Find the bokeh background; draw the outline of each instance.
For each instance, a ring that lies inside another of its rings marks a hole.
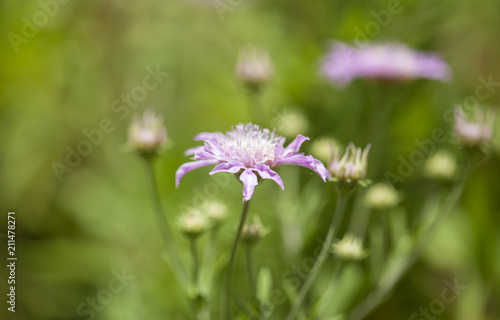
[[[312,138],[331,136],[346,144],[351,140],[362,146],[370,142],[367,126],[374,114],[379,92],[385,90],[393,106],[386,128],[384,169],[396,173],[400,156],[407,157],[416,147],[414,140],[429,138],[434,128],[450,129],[451,124],[443,120],[444,111],[474,94],[481,77],[500,81],[499,2],[494,0],[438,0],[400,1],[403,10],[371,36],[362,36],[368,40],[399,40],[415,48],[441,52],[453,71],[453,79],[448,83],[419,80],[389,88],[359,80],[344,89],[334,88],[318,75],[318,64],[333,39],[350,42],[375,19],[371,12],[387,9],[387,1],[317,1],[277,0],[273,1],[151,0],[24,1],[2,0],[0,4],[0,209],[1,257],[6,259],[7,210],[17,211],[17,313],[9,313],[5,302],[0,309],[1,319],[93,319],[88,315],[77,315],[78,306],[107,286],[115,271],[124,269],[135,278],[100,311],[95,313],[95,319],[188,319],[190,306],[160,254],[162,248],[148,195],[144,169],[140,159],[126,148],[127,128],[133,113],[140,113],[148,106],[164,115],[171,146],[156,163],[155,167],[168,219],[174,224],[182,206],[194,204],[201,190],[214,181],[205,168],[188,174],[179,190],[174,188],[174,172],[187,159],[182,152],[193,145],[192,137],[200,131],[227,131],[233,124],[254,120],[246,89],[233,76],[240,47],[250,44],[266,47],[275,66],[275,76],[262,93],[261,102],[270,126],[274,117],[290,107],[301,111],[309,122],[303,133]],[[367,319],[407,319],[420,307],[425,307],[443,291],[443,280],[457,278],[468,288],[439,315],[439,319],[500,319],[500,199],[500,166],[496,151],[471,175],[457,210],[387,300],[379,306]],[[304,168],[282,168],[284,181],[304,191],[302,200],[281,195],[278,187],[268,182],[258,188],[251,208],[271,230],[256,249],[256,265],[271,268],[275,287],[281,287],[282,273],[314,249],[316,236],[325,233],[334,200],[334,192]],[[58,179],[53,169],[54,161],[65,163],[68,147],[74,149],[85,137],[81,131],[97,129],[103,117],[110,119],[114,127],[78,166]],[[214,189],[214,197],[226,202],[231,216],[221,231],[220,253],[227,253],[241,206],[241,188],[234,178]],[[428,193],[437,193],[440,187],[424,179],[419,169],[397,187],[405,196],[401,207],[412,221]],[[169,74],[135,107],[126,113],[112,111],[112,103],[141,84],[150,67]],[[22,27],[42,10],[41,2],[54,13],[26,38]],[[315,212],[277,212],[276,197],[295,205],[308,204]],[[500,96],[500,86],[494,86],[488,99],[481,101],[485,106],[497,107]],[[237,262],[237,287],[246,292],[244,264]],[[283,221],[302,220],[307,231],[284,228]],[[7,268],[1,267],[0,289],[4,300],[7,292]],[[287,234],[291,234],[303,254],[290,254]],[[330,315],[354,302],[332,303]],[[177,244],[187,252],[188,242],[177,234]],[[355,302],[364,293],[351,289]],[[221,16],[214,4],[227,8]],[[218,285],[212,295],[218,301]],[[283,310],[273,317],[283,319]],[[444,147],[458,149],[448,142]],[[329,283],[325,275],[320,283]]]

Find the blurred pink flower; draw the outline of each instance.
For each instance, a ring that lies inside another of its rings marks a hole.
[[[341,42],[335,42],[330,51],[323,59],[320,70],[322,74],[330,81],[339,86],[343,86],[347,85],[357,78],[362,78],[373,79],[381,81],[405,81],[420,78],[424,78],[445,81],[449,80],[451,72],[448,66],[439,53],[431,52],[421,52],[413,50],[405,45],[400,43],[380,43],[368,44],[362,47],[358,48],[353,47]]]

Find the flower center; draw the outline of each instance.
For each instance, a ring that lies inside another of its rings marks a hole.
[[[278,145],[283,145],[286,139],[276,134],[268,129],[260,129],[260,126],[249,123],[244,125],[240,124],[236,126],[230,131],[226,132],[225,139],[221,142],[221,146],[225,149],[226,156],[234,160],[242,162],[245,166],[249,167],[259,163],[267,163],[267,162],[275,159],[275,150]]]

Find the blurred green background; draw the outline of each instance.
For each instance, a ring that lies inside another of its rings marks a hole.
[[[4,0],[0,1],[0,61],[0,212],[1,258],[6,259],[7,210],[17,211],[17,313],[8,312],[6,302],[0,309],[1,319],[91,319],[90,315],[77,315],[77,307],[109,284],[114,272],[125,270],[135,278],[96,315],[95,319],[188,319],[190,306],[160,255],[161,245],[147,191],[143,167],[138,157],[126,150],[126,137],[131,115],[150,107],[163,114],[172,146],[156,163],[156,170],[169,221],[175,223],[182,204],[192,205],[198,191],[215,181],[206,168],[187,174],[180,189],[174,189],[174,172],[187,159],[182,152],[193,145],[192,136],[203,131],[226,131],[235,123],[252,121],[247,93],[235,78],[233,70],[241,47],[250,44],[266,47],[276,67],[275,76],[263,92],[261,102],[269,120],[290,105],[303,111],[310,122],[305,134],[313,139],[327,135],[363,146],[370,141],[366,128],[380,87],[360,80],[341,90],[331,87],[318,74],[318,63],[332,39],[350,42],[375,19],[371,12],[387,9],[387,1],[266,0],[220,1],[229,9],[220,16],[211,0],[128,1],[122,0],[26,1]],[[397,173],[398,156],[407,157],[416,147],[414,140],[429,138],[434,128],[450,129],[451,124],[443,120],[443,112],[476,92],[480,77],[500,80],[500,2],[493,0],[401,1],[402,11],[372,37],[377,40],[399,40],[415,48],[441,52],[454,71],[451,83],[417,80],[388,90],[395,105],[386,131],[384,169]],[[444,279],[458,278],[468,288],[439,315],[439,319],[500,319],[500,198],[500,167],[496,152],[470,177],[459,207],[417,263],[396,288],[395,294],[372,313],[369,319],[408,319],[411,314],[440,296]],[[256,248],[256,264],[270,266],[277,288],[288,263],[301,260],[286,255],[272,194],[279,194],[277,186],[267,183],[257,189],[252,208],[272,230]],[[310,214],[309,230],[304,236],[304,257],[314,248],[316,235],[323,235],[332,207],[333,191],[304,168],[282,168],[285,186],[298,171],[301,186],[311,186],[319,211]],[[65,163],[68,147],[75,149],[85,137],[81,131],[98,129],[103,118],[109,118],[115,128],[70,172],[65,173],[60,182],[53,169],[54,161]],[[220,252],[228,250],[241,205],[241,188],[234,178],[216,190],[216,197],[226,203],[231,214],[221,233]],[[113,102],[141,85],[149,67],[169,74],[135,107],[125,113],[112,111]],[[403,206],[410,217],[419,210],[427,193],[437,190],[417,171],[398,187],[405,195]],[[244,264],[237,262],[237,287],[246,292]],[[495,87],[489,98],[482,101],[486,106],[496,106],[500,97],[500,87]],[[3,300],[7,292],[7,268],[1,267],[0,284]],[[24,25],[38,14],[40,27],[28,31]],[[53,14],[44,22],[39,13],[44,5]],[[187,252],[188,242],[176,234],[177,244]],[[218,307],[218,292],[213,293]],[[281,311],[274,318],[284,318]]]

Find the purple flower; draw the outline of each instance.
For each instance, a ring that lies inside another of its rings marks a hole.
[[[339,86],[344,86],[358,78],[364,78],[373,79],[381,81],[405,81],[419,78],[423,78],[446,81],[450,78],[450,69],[439,53],[431,52],[419,52],[412,49],[403,44],[397,43],[381,43],[369,44],[356,48],[340,42],[335,42],[330,51],[323,59],[320,72],[330,81]]]
[[[490,143],[492,139],[495,116],[494,112],[490,110],[486,112],[480,108],[474,109],[472,115],[468,117],[460,107],[455,107],[455,119],[454,130],[460,142],[461,142],[469,146],[478,146],[484,143]]]
[[[285,139],[269,129],[262,129],[257,125],[249,124],[238,124],[225,134],[219,132],[198,134],[195,138],[196,141],[204,141],[204,146],[199,146],[186,151],[185,155],[194,155],[191,159],[196,161],[186,163],[180,166],[176,173],[176,187],[178,187],[183,176],[189,171],[209,165],[216,165],[209,175],[221,172],[227,172],[239,175],[239,179],[243,184],[243,202],[250,200],[258,183],[258,176],[263,179],[272,179],[284,190],[283,179],[272,169],[280,165],[291,164],[306,167],[318,173],[324,181],[329,177],[329,173],[321,162],[309,155],[298,153],[299,149],[303,142],[310,139],[299,134],[285,149],[284,145]]]

